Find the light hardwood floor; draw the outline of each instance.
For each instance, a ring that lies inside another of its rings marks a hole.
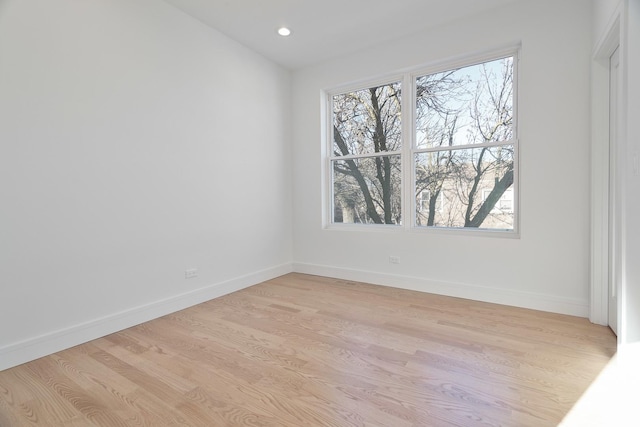
[[[615,352],[615,338],[608,328],[590,324],[586,319],[307,275],[290,274],[5,371],[0,372],[0,426],[32,426],[374,426],[397,427],[432,426],[556,426]]]

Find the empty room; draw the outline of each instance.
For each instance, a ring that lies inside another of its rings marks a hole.
[[[0,427],[33,426],[535,426],[634,425],[632,385],[640,381],[640,121],[640,0],[0,0]]]

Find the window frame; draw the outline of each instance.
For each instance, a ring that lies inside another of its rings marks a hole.
[[[333,221],[334,215],[334,178],[333,161],[366,158],[370,158],[390,156],[399,156],[401,164],[400,189],[401,211],[404,219],[405,182],[405,173],[404,157],[408,142],[405,137],[406,133],[404,116],[402,120],[402,141],[400,150],[375,153],[338,156],[333,156],[333,97],[347,92],[364,90],[369,88],[400,83],[401,89],[407,86],[407,76],[403,73],[394,73],[382,77],[354,82],[325,91],[323,96],[325,108],[324,129],[325,134],[323,148],[323,172],[326,177],[324,181],[324,188],[326,195],[323,199],[324,208],[323,223],[325,229],[343,229],[347,228],[358,229],[390,229],[394,230],[403,228],[405,224],[404,220],[402,224],[375,224],[353,223],[337,223]],[[401,99],[401,111],[403,115],[406,107],[404,92]]]
[[[323,112],[322,117],[323,124],[322,147],[323,200],[322,219],[323,228],[327,230],[356,230],[409,232],[502,237],[520,238],[520,207],[521,191],[520,187],[519,110],[519,66],[521,46],[512,44],[504,47],[458,56],[403,70],[374,78],[359,80],[322,91]],[[513,120],[511,140],[478,144],[457,145],[451,148],[456,150],[474,148],[502,146],[513,146],[514,163],[513,168],[514,177],[513,184],[509,188],[513,190],[513,229],[497,229],[465,227],[417,226],[417,206],[415,198],[416,176],[414,159],[416,154],[431,151],[445,151],[437,148],[416,148],[416,79],[431,74],[472,66],[505,58],[513,57]],[[333,96],[393,83],[400,83],[402,90],[401,108],[402,120],[402,137],[401,150],[367,155],[333,156]],[[400,154],[401,169],[400,188],[402,224],[390,224],[338,223],[334,222],[334,174],[332,162],[336,160],[363,157],[374,157]]]

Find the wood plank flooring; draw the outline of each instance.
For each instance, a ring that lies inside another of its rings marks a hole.
[[[585,319],[308,275],[290,274],[29,363],[0,372],[0,426],[373,426],[396,427],[439,426],[556,426],[615,352],[615,337],[608,328],[591,324]]]

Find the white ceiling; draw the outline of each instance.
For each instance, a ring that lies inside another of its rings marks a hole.
[[[379,43],[397,38],[464,17],[477,14],[519,0],[164,0],[176,7],[268,58],[288,68],[294,69],[353,52]],[[287,38],[278,35],[276,31],[280,26],[288,26],[293,33]]]

